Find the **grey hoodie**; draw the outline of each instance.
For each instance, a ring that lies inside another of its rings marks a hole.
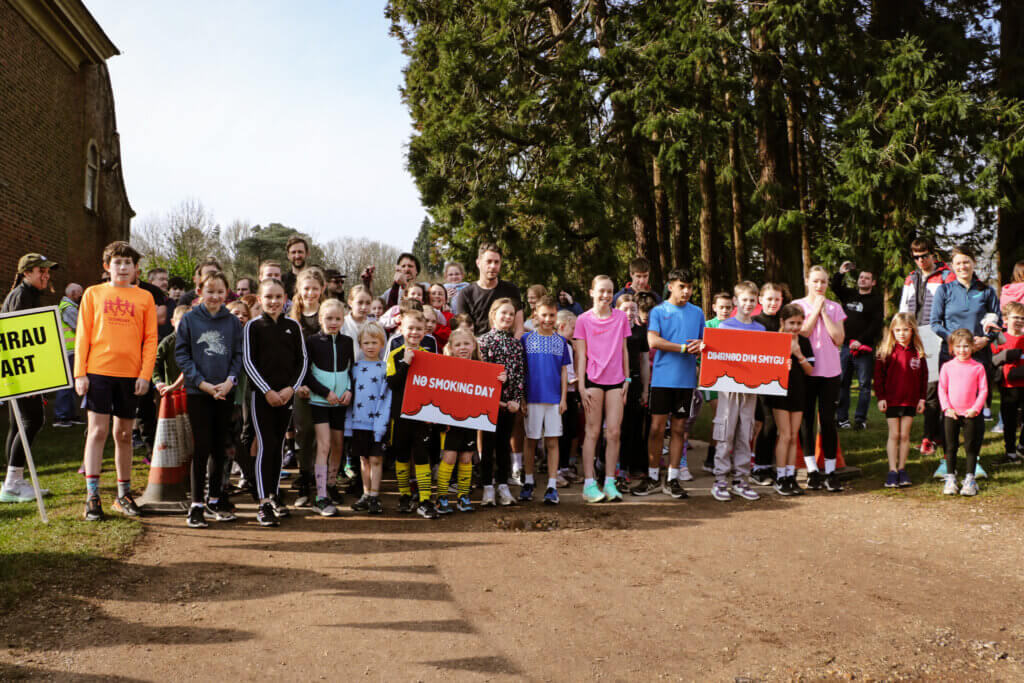
[[[185,378],[186,391],[190,394],[202,393],[198,386],[204,381],[219,385],[231,376],[237,384],[242,366],[242,326],[239,320],[224,307],[212,316],[202,303],[183,316],[178,326],[175,350],[175,358]]]

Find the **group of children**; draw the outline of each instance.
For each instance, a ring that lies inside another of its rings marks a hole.
[[[558,505],[558,489],[573,480],[570,459],[577,445],[583,472],[583,499],[590,504],[662,492],[679,500],[688,496],[682,482],[692,480],[684,457],[689,431],[703,402],[714,411],[712,445],[706,466],[715,474],[711,494],[717,501],[760,498],[750,483],[752,451],[759,434],[770,422],[775,464],[770,483],[784,497],[804,493],[796,478],[799,450],[803,448],[809,489],[843,490],[835,469],[834,392],[842,334],[843,309],[826,298],[827,272],[815,266],[806,277],[808,296],[785,305],[786,286],[739,282],[732,293],[715,294],[711,320],[691,301],[695,280],[685,267],[668,273],[666,301],[647,291],[614,292],[613,280],[600,274],[591,283],[592,308],[577,316],[541,290],[532,291],[526,329],[517,337],[518,301],[499,297],[490,305],[487,332],[476,337],[473,320],[447,312],[447,287],[410,286],[395,309],[386,310],[364,285],[353,286],[344,302],[328,297],[322,272],[313,266],[298,273],[291,309],[279,274],[262,272],[258,288],[247,298],[227,304],[228,281],[220,271],[202,272],[197,305],[174,310],[175,333],[158,345],[153,298],[132,285],[140,256],[125,242],[114,242],[103,255],[110,282],[86,289],[80,309],[75,362],[76,391],[85,397],[90,414],[85,453],[88,521],[104,518],[98,488],[102,452],[112,414],[119,490],[113,507],[127,516],[141,513],[131,494],[131,420],[151,378],[162,396],[184,385],[195,444],[191,467],[188,527],[236,519],[225,489],[230,455],[252,487],[260,526],[276,526],[291,513],[281,497],[282,457],[290,433],[298,444],[300,470],[315,481],[315,493],[295,503],[335,517],[342,498],[335,483],[347,452],[362,494],[350,507],[359,513],[382,514],[381,483],[386,461],[393,462],[399,495],[397,511],[430,519],[475,507],[470,497],[477,463],[482,506],[509,505],[534,499],[537,451],[544,449],[547,475],[542,502]],[[494,431],[434,425],[402,416],[401,408],[409,367],[421,352],[501,364],[499,411]],[[911,422],[924,408],[928,369],[913,315],[896,314],[876,355],[874,386],[889,428],[887,487],[910,486],[906,470]],[[703,394],[697,388],[705,327],[791,335],[787,395],[764,397],[738,392]],[[980,414],[988,393],[984,367],[972,359],[972,334],[958,329],[948,339],[953,360],[942,366],[939,391],[945,418],[947,468],[955,473],[959,438],[964,436],[968,472],[973,472],[985,426]],[[1024,304],[1009,304],[1005,312],[1009,330],[995,349],[1007,400],[1021,407]],[[826,470],[819,473],[814,456],[819,422]],[[958,493],[974,495],[978,485],[969,474]],[[661,478],[665,432],[669,435],[667,474]],[[631,271],[644,272],[641,258],[631,263]],[[629,477],[647,464],[638,483]],[[583,429],[577,440],[580,409]]]

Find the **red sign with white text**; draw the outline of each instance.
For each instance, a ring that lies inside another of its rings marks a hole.
[[[790,364],[791,335],[787,333],[750,331],[730,329],[704,328],[704,349],[701,355],[700,388],[704,390],[783,396],[787,395]]]
[[[415,353],[407,376],[402,407],[402,417],[434,423],[495,432],[502,384],[497,378],[504,369],[502,365],[458,358],[431,353]]]

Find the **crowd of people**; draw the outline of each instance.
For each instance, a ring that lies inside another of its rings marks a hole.
[[[343,273],[306,264],[310,245],[297,235],[287,243],[288,269],[272,259],[260,264],[258,276],[230,281],[213,258],[199,263],[189,285],[157,268],[140,277],[140,256],[126,241],[109,244],[103,253],[104,282],[87,287],[69,283],[59,306],[75,386],[54,396],[54,427],[83,424],[77,407],[85,407],[85,520],[104,519],[99,484],[106,438],[113,436],[117,485],[113,509],[126,516],[141,514],[131,489],[133,450],[153,448],[158,400],[183,389],[194,440],[189,481],[189,528],[237,519],[230,495],[247,492],[257,502],[257,523],[274,527],[291,514],[280,483],[294,470],[292,506],[335,517],[347,495],[355,512],[382,514],[382,479],[393,470],[398,492],[397,511],[430,519],[479,507],[510,506],[538,499],[557,506],[560,489],[580,481],[587,504],[655,494],[687,499],[689,434],[701,409],[713,412],[711,442],[703,468],[715,476],[710,495],[719,501],[760,499],[759,485],[785,496],[844,489],[836,468],[840,429],[866,429],[874,396],[887,424],[888,487],[912,486],[906,467],[914,418],[923,415],[922,455],[945,454],[938,471],[946,494],[976,495],[986,411],[998,386],[1006,464],[1018,463],[1024,451],[1017,434],[1024,397],[1024,261],[999,293],[975,276],[975,257],[966,247],[954,247],[948,266],[927,238],[909,245],[915,267],[906,280],[897,312],[887,324],[874,273],[845,261],[832,276],[820,265],[807,270],[803,297],[794,299],[787,283],[743,281],[713,296],[710,318],[692,301],[695,278],[685,266],[671,270],[662,293],[650,290],[648,261],[638,257],[629,264],[629,282],[619,290],[607,274],[592,278],[588,311],[565,290],[554,296],[539,284],[524,292],[501,276],[503,251],[491,241],[478,246],[476,281],[468,282],[462,264],[448,263],[441,282],[420,282],[420,261],[410,252],[399,256],[392,281],[375,296],[372,267],[347,289]],[[401,414],[406,378],[416,354],[433,353],[500,364],[500,406],[494,431],[430,424]],[[790,340],[789,388],[784,396],[700,391],[697,379],[705,327],[786,334]],[[37,253],[23,256],[2,312],[38,307],[56,264]],[[5,447],[8,465],[0,502],[29,502],[35,493],[24,477],[25,456],[13,418]],[[45,421],[41,396],[18,399],[29,442]],[[801,465],[808,471],[802,487],[795,476]],[[961,439],[967,462],[957,469]],[[852,402],[853,375],[859,394]]]

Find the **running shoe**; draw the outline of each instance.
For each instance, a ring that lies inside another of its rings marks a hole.
[[[404,494],[400,496],[397,511],[402,514],[411,514],[416,510],[416,506],[411,495]]]
[[[458,498],[456,502],[456,507],[459,512],[468,513],[474,511],[469,495],[463,495]]]
[[[270,503],[273,513],[278,520],[290,517],[290,511],[284,503],[280,500],[276,494],[272,494],[270,497]]]
[[[867,429],[867,422],[864,420],[855,420],[854,425],[854,431],[863,431]]]
[[[485,486],[483,489],[482,498],[480,503],[481,507],[495,507],[496,504],[495,499],[495,492],[493,486]]]
[[[237,518],[229,501],[225,499],[221,499],[214,503],[207,503],[204,508],[204,516],[208,517],[218,522],[228,522],[233,521]]]
[[[959,492],[960,496],[974,496],[978,494],[978,486],[975,477],[967,476],[964,480]]]
[[[260,526],[265,527],[276,527],[280,524],[278,519],[274,512],[273,505],[269,502],[264,502],[259,507],[257,511],[257,521]]]
[[[544,503],[547,505],[558,505],[560,501],[557,489],[549,486],[545,492],[544,497]]]
[[[936,470],[933,475],[933,478],[940,479],[944,479],[947,475],[947,465],[945,459],[940,461],[940,462]]]
[[[911,481],[908,474],[905,469],[898,470],[898,480],[897,485],[900,487],[908,487],[912,485]]]
[[[989,477],[982,467],[979,460],[976,464],[974,475],[975,479],[984,479]]]
[[[56,428],[69,428],[73,426],[70,421],[63,420],[53,421],[52,426]]]
[[[689,471],[688,467],[681,467],[679,472],[678,481],[692,481],[694,478],[690,471]]]
[[[437,519],[439,515],[433,503],[428,499],[421,501],[416,509],[417,514],[426,519]]]
[[[824,484],[824,475],[819,471],[808,472],[807,479],[806,488],[812,490],[821,490]]]
[[[929,439],[924,438],[921,443],[919,450],[921,454],[926,456],[933,455],[936,451],[934,442]]]
[[[603,490],[604,498],[609,502],[623,501],[623,497],[613,481],[611,482],[606,482]]]
[[[730,501],[732,497],[729,492],[727,483],[723,481],[716,481],[711,488],[711,494],[714,499],[723,502]]]
[[[795,494],[790,490],[789,477],[776,478],[772,488],[781,496],[792,496]]]
[[[520,491],[519,498],[520,502],[528,502],[532,501],[535,489],[535,485],[531,483],[524,483]]]
[[[774,483],[774,477],[771,468],[758,468],[751,473],[750,478],[751,483],[760,486],[772,486]]]
[[[852,425],[850,421],[847,419],[838,421],[837,425],[839,429],[850,429]]]
[[[116,498],[113,506],[114,510],[125,516],[132,517],[137,517],[141,515],[141,513],[130,492],[122,496]]]
[[[326,487],[327,497],[337,506],[343,505],[344,497],[336,485],[333,484]]]
[[[556,476],[556,483],[558,488],[564,488],[570,486],[569,480],[565,477],[561,471],[559,471]]]
[[[843,486],[837,473],[834,471],[825,476],[825,489],[829,492],[843,492]]]
[[[327,517],[332,517],[338,515],[338,511],[337,509],[328,497],[319,497],[318,495],[313,504],[313,508],[320,516]]]
[[[592,482],[583,488],[582,495],[584,499],[587,503],[598,503],[604,500],[605,496],[596,482]]]
[[[85,506],[84,517],[85,521],[103,521],[105,516],[102,507],[100,498],[98,496],[94,496],[87,499]]]
[[[638,496],[646,496],[657,493],[662,492],[662,487],[659,480],[650,477],[645,475],[637,485],[630,490],[631,495]]]
[[[203,507],[198,505],[191,506],[187,515],[187,526],[190,528],[206,528],[209,526],[205,518]]]
[[[683,499],[688,498],[688,495],[679,479],[674,479],[666,483],[662,490],[665,494],[677,499]]]
[[[35,494],[34,489],[31,483],[23,478],[16,481],[11,482],[9,486],[5,483],[1,488],[17,495],[21,498],[26,499],[29,501],[35,500]],[[50,495],[50,489],[40,488],[40,493],[43,497]]]
[[[361,497],[350,506],[353,511],[358,512],[365,512],[369,510],[369,504],[370,496],[367,494],[365,494]]]
[[[758,500],[761,496],[752,488],[751,488],[747,482],[743,481],[734,484],[731,488],[731,493],[747,500],[753,501],[754,500]]]
[[[18,486],[8,488],[5,484],[0,489],[0,503],[13,503],[30,502],[35,500],[34,492],[26,492]]]
[[[899,475],[897,471],[889,471],[887,475],[884,483],[884,487],[889,488],[896,488],[899,484]]]
[[[368,508],[367,512],[372,515],[378,515],[383,514],[384,510],[383,506],[378,496],[371,496],[368,504]]]
[[[296,482],[296,489],[297,493],[294,503],[295,507],[308,507],[313,503],[315,498],[312,494],[312,488],[308,480],[303,473],[301,474]]]
[[[516,500],[509,489],[507,485],[499,485],[497,489],[498,497],[498,504],[501,506],[512,506],[516,505]]]
[[[805,490],[799,486],[795,475],[791,475],[787,477],[789,481],[789,488],[793,495],[800,496],[805,495]]]
[[[1024,460],[1016,453],[1007,452],[1000,460],[996,462],[996,466],[1011,466],[1020,465]]]
[[[942,491],[943,495],[957,495],[958,491],[958,488],[955,474],[949,474],[945,476],[945,483]]]
[[[436,505],[436,510],[439,515],[445,515],[452,514],[453,510],[452,506],[450,505],[448,497],[443,495],[438,497]]]
[[[512,474],[508,479],[506,483],[510,486],[521,486],[523,478],[523,471],[519,469],[515,469]]]

